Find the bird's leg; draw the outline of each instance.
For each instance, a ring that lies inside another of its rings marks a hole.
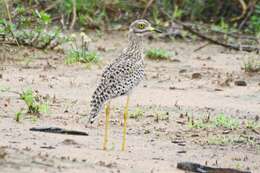
[[[106,116],[105,125],[105,130],[104,139],[103,146],[103,150],[107,150],[108,135],[109,127],[110,112],[110,101],[106,104],[105,111]]]
[[[130,97],[128,94],[127,99],[124,111],[124,120],[123,135],[123,140],[121,148],[122,152],[123,151],[125,150],[126,138],[126,129],[127,123],[128,113],[128,109]]]

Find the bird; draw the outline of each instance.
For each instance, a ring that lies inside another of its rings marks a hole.
[[[107,150],[108,136],[109,127],[110,111],[110,102],[111,100],[120,96],[127,96],[126,103],[124,109],[123,138],[122,142],[121,149],[124,152],[126,143],[126,133],[128,113],[128,108],[131,94],[133,89],[141,82],[144,77],[144,60],[143,43],[144,35],[151,32],[155,31],[160,33],[161,31],[152,27],[152,26],[147,20],[143,19],[138,19],[131,23],[129,27],[128,38],[128,44],[126,48],[122,50],[119,56],[110,64],[106,67],[101,76],[101,79],[96,88],[92,96],[90,104],[91,109],[89,116],[89,123],[91,124],[94,122],[103,106],[106,105],[105,108],[106,119],[105,122],[105,130],[103,146],[103,150]]]

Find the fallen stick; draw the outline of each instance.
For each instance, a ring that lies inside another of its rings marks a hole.
[[[76,20],[77,15],[77,11],[76,4],[77,6],[76,1],[77,0],[72,0],[72,18],[69,28],[69,30],[72,30],[74,27]]]
[[[209,37],[204,35],[201,33],[197,31],[196,31],[189,26],[184,24],[181,22],[177,21],[176,23],[182,26],[183,28],[184,29],[195,35],[197,35],[199,37],[212,43],[218,45],[228,48],[236,50],[248,51],[249,52],[256,51],[260,51],[260,48],[256,47],[248,46],[249,45],[244,46],[246,45],[240,45],[242,46],[238,45],[228,44],[222,42]]]
[[[210,45],[210,42],[206,42],[208,43],[201,45],[203,46],[200,46],[193,51],[194,52],[196,52],[204,48],[209,45]]]
[[[180,162],[177,164],[177,168],[182,170],[189,171],[197,173],[252,173],[248,171],[242,171],[234,169],[228,168],[215,168],[201,165],[196,163],[188,162]]]
[[[60,134],[73,135],[88,136],[88,133],[81,131],[71,130],[67,130],[62,128],[56,127],[49,127],[43,128],[41,127],[37,128],[39,127],[35,127],[28,129],[31,131],[39,132],[54,133]]]
[[[142,14],[142,18],[144,18],[146,14],[148,9],[152,4],[154,0],[150,0],[147,4]]]
[[[197,31],[190,26],[187,25],[178,20],[174,19],[165,12],[164,11],[160,11],[165,15],[173,22],[179,25],[180,27],[181,25],[183,29],[191,33],[192,34],[196,35],[201,38],[205,40],[214,44],[218,45],[235,50],[238,50],[250,52],[254,51],[259,52],[260,50],[260,48],[259,47],[255,47],[247,45],[242,45],[236,44],[236,45],[225,43],[221,42],[223,41],[216,40],[203,34],[198,31]]]

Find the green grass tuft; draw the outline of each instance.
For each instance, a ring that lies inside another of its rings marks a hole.
[[[233,145],[240,144],[238,145],[245,144],[250,146],[254,146],[258,147],[260,145],[258,144],[257,143],[257,138],[251,137],[252,136],[240,135],[233,135],[229,136],[221,135],[216,135],[212,136],[209,136],[207,139],[207,143],[210,145]]]
[[[30,89],[27,90],[22,92],[21,96],[20,94],[20,99],[24,101],[28,108],[27,111],[28,113],[33,114],[47,113],[49,109],[48,110],[48,105],[47,103],[43,103],[40,97],[40,96],[35,93]]]
[[[166,121],[169,122],[169,113],[167,112],[159,111],[155,113],[155,115],[154,119],[155,117],[154,121],[158,123],[158,122],[162,121]]]
[[[222,113],[217,115],[216,116],[214,119],[210,120],[209,117],[204,117],[197,119],[192,118],[194,117],[190,117],[188,121],[188,127],[191,128],[201,129],[212,128],[217,128],[219,127],[231,129],[233,130],[238,128],[240,124],[238,120],[229,116],[226,115]]]
[[[172,55],[172,53],[166,50],[159,48],[151,48],[153,49],[149,49],[146,53],[147,54],[145,54],[147,58],[152,59],[160,59],[164,60],[165,59],[169,59]]]
[[[20,122],[22,116],[26,114],[27,113],[33,115],[32,119],[36,119],[41,113],[48,113],[49,111],[49,106],[47,102],[45,101],[44,101],[43,97],[38,94],[39,93],[34,92],[30,89],[23,91],[20,95],[20,99],[25,102],[26,106],[26,108],[21,108],[20,111],[16,112],[15,118],[17,122]]]
[[[15,118],[16,122],[20,122],[21,118],[21,117],[23,113],[22,111],[18,111],[18,113],[17,111],[15,116],[17,116]]]
[[[217,115],[213,122],[214,123],[216,127],[222,127],[232,129],[237,129],[239,126],[239,122],[238,120],[228,116],[222,113],[218,115]]]
[[[248,59],[243,62],[243,67],[244,71],[250,73],[259,72],[260,70],[260,61],[259,61],[255,58],[249,57]]]
[[[260,128],[260,124],[254,120],[247,120],[245,123],[245,127],[248,129],[252,129],[252,130]]]
[[[206,123],[205,123],[203,119],[193,120],[191,117],[188,122],[188,126],[189,128],[202,129],[209,128],[210,126],[210,124]]]
[[[138,107],[132,112],[131,112],[129,117],[133,119],[138,119],[144,116],[144,112],[145,113],[143,109],[139,107]]]
[[[100,56],[96,53],[98,52],[85,51],[74,49],[70,51],[65,61],[66,64],[71,64],[79,62],[82,63],[95,63],[99,62],[100,58]]]

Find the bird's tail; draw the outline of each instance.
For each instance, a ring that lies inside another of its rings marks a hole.
[[[92,98],[90,106],[91,106],[91,109],[89,117],[89,123],[93,123],[97,117],[104,104],[108,99],[107,95],[103,95],[105,94],[102,92],[98,93],[98,90],[96,90],[93,95]]]

